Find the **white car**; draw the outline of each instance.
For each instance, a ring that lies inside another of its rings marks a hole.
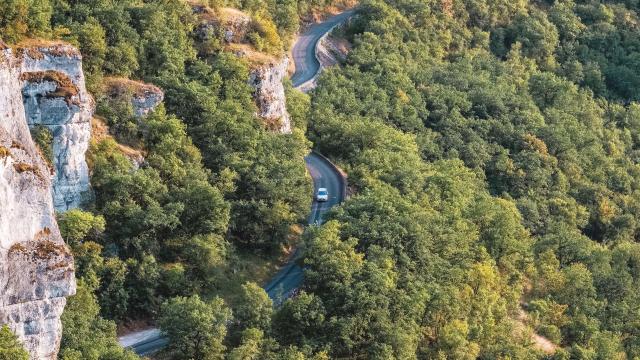
[[[319,202],[324,202],[328,201],[329,197],[328,194],[328,190],[325,188],[319,188],[317,193],[316,200]]]

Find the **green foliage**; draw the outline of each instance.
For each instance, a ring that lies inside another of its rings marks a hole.
[[[426,169],[423,187],[425,193],[402,196],[398,190],[383,184],[368,186],[362,194],[354,197],[332,215],[333,220],[309,234],[305,264],[305,289],[310,292],[286,303],[274,320],[282,342],[331,349],[332,356],[381,357],[406,358],[418,353],[429,359],[442,353],[454,358],[483,356],[490,357],[508,354],[526,354],[525,339],[511,339],[508,346],[495,346],[512,337],[508,314],[522,290],[517,284],[526,267],[529,237],[520,224],[519,216],[512,203],[505,214],[503,200],[491,198],[483,189],[474,175],[455,162],[443,162]],[[446,298],[460,301],[455,308],[448,307]],[[501,221],[489,225],[484,222],[494,216]],[[418,334],[440,334],[431,340]],[[500,245],[490,243],[497,238],[506,241]],[[446,313],[456,321],[439,318]],[[477,203],[480,209],[469,209]]]
[[[100,110],[118,139],[143,151],[146,161],[136,169],[112,139],[93,144],[90,154],[96,198],[93,214],[75,213],[61,217],[62,232],[71,240],[80,278],[95,288],[102,315],[121,320],[135,315],[152,316],[161,310],[160,325],[170,338],[175,357],[252,359],[351,358],[529,359],[543,357],[531,344],[529,329],[557,344],[556,359],[618,359],[640,357],[640,337],[637,333],[640,279],[637,238],[640,228],[639,113],[638,6],[632,1],[398,1],[366,0],[344,33],[354,45],[344,67],[326,70],[310,97],[287,89],[288,105],[296,129],[292,135],[270,134],[256,117],[246,62],[220,50],[219,41],[197,54],[190,33],[195,23],[189,7],[181,1],[57,1],[52,25],[71,30],[67,37],[79,44],[91,79],[107,75],[139,76],[163,87],[167,106],[144,119],[133,119],[130,104],[99,102]],[[317,149],[345,168],[355,195],[328,216],[328,223],[305,234],[305,282],[300,294],[273,311],[269,298],[254,284],[244,286],[234,305],[235,319],[219,298],[208,303],[191,294],[217,292],[236,248],[257,253],[277,250],[293,241],[291,235],[309,211],[311,187],[302,161],[309,148],[304,131]],[[319,1],[256,1],[212,2],[213,7],[235,5],[254,17],[250,39],[263,51],[279,54],[298,27],[298,17],[335,2]],[[28,25],[5,29],[7,18],[25,18],[12,10],[0,17],[0,27],[16,40],[28,33]],[[105,218],[104,233],[100,232],[95,215]]]
[[[42,125],[38,125],[30,129],[32,138],[42,153],[42,154],[49,164],[53,164],[53,135],[51,130]]]
[[[307,132],[307,123],[310,111],[310,98],[307,94],[294,90],[290,81],[285,82],[285,92],[287,103],[287,111],[290,115],[293,128],[299,129],[303,132]]]
[[[169,349],[174,352],[173,359],[222,359],[225,348],[223,341],[226,334],[226,324],[231,316],[230,310],[226,308],[221,299],[215,298],[209,302],[202,301],[197,295],[189,298],[174,298],[163,304],[158,322],[160,328],[169,340]]]
[[[71,27],[74,38],[69,37],[66,39],[78,43],[79,49],[86,60],[83,63],[83,68],[87,73],[89,79],[88,86],[90,90],[95,90],[102,77],[102,69],[107,59],[107,52],[106,31],[95,18],[91,17],[86,21],[80,24],[74,23]]]
[[[90,154],[90,161],[93,165],[92,183],[96,194],[95,210],[106,220],[104,235],[96,239],[103,247],[104,262],[95,261],[96,247],[91,248],[88,244],[79,249],[82,253],[80,265],[91,270],[100,283],[98,293],[104,316],[109,318],[123,320],[130,316],[143,316],[155,313],[165,297],[191,294],[204,288],[212,288],[221,274],[220,270],[226,263],[228,245],[224,238],[229,220],[229,206],[218,188],[210,184],[210,172],[202,167],[201,156],[188,137],[183,123],[160,108],[137,122],[135,137],[146,149],[145,166],[134,170],[130,161],[123,155],[115,142],[108,139],[93,145]],[[81,270],[81,274],[90,270]]]
[[[5,324],[0,329],[0,359],[5,360],[25,360],[29,359],[29,355],[17,338]]]
[[[140,69],[144,76],[176,76],[184,72],[186,62],[195,58],[195,53],[189,35],[193,27],[192,11],[187,3],[177,0],[165,0],[163,1],[147,3],[145,7],[136,10],[133,16],[137,21],[134,27],[141,36],[139,50],[141,54],[140,61]]]
[[[224,53],[210,59],[212,67],[208,69],[200,64],[187,70],[190,80],[183,83],[168,78],[163,85],[166,90],[167,109],[181,117],[187,123],[187,130],[202,153],[204,165],[215,174],[223,174],[234,183],[225,182],[224,188],[234,190],[226,195],[231,204],[230,229],[232,242],[245,247],[272,250],[287,242],[292,226],[303,221],[306,216],[310,203],[311,184],[306,175],[303,158],[308,153],[308,145],[301,133],[296,132],[289,137],[271,133],[262,128],[252,111],[255,107],[251,94],[251,88],[247,85],[248,69],[229,55]]]
[[[68,39],[79,43],[82,52],[88,63],[86,69],[90,78],[99,79],[104,74],[110,75],[129,76],[135,73],[144,76],[155,76],[162,73],[168,76],[179,74],[184,71],[185,62],[194,59],[195,53],[190,41],[189,34],[194,24],[190,9],[186,3],[175,0],[145,3],[135,0],[121,1],[114,3],[107,1],[75,1],[70,3],[66,0],[58,0],[54,9],[53,24],[71,29]]]
[[[261,349],[263,340],[264,333],[257,329],[248,329],[243,332],[241,345],[235,348],[229,353],[228,358],[231,360],[250,360],[259,359],[262,353]]]
[[[58,215],[57,221],[62,235],[66,242],[72,246],[77,246],[83,241],[96,239],[105,229],[105,219],[101,216],[97,216],[89,212],[76,209],[73,209]]]
[[[51,2],[48,0],[5,0],[0,5],[0,37],[5,41],[9,43],[16,43],[27,37],[48,37],[51,32],[51,26],[50,21],[53,9]]]
[[[331,349],[331,356],[399,358],[414,356],[429,358],[530,358],[536,356],[526,340],[513,335],[510,325],[521,297],[530,301],[527,308],[533,329],[563,348],[556,355],[583,358],[638,357],[638,340],[622,319],[640,302],[627,292],[636,284],[636,273],[616,264],[636,262],[628,257],[637,232],[636,132],[633,63],[628,20],[637,16],[637,6],[620,2],[556,2],[549,6],[534,2],[494,2],[468,1],[443,3],[367,1],[347,32],[354,45],[344,68],[325,72],[311,100],[309,136],[319,150],[341,164],[358,193],[329,217],[335,220],[310,233],[307,245],[305,295],[290,301],[273,319],[280,342]],[[306,321],[305,311],[291,311],[312,296],[315,307],[318,321]],[[283,324],[296,322],[309,325],[291,329]],[[534,289],[525,292],[525,282],[530,282]],[[372,284],[372,268],[378,277]]]
[[[541,68],[546,69],[553,70],[555,66],[555,62],[554,53],[559,43],[559,37],[557,29],[547,18],[546,14],[541,11],[532,10],[526,15],[522,14],[515,18],[511,26],[507,31],[506,40],[511,43],[506,46],[510,48],[513,43],[520,43],[522,54],[528,57],[535,59]]]
[[[283,46],[282,41],[277,31],[276,25],[262,14],[259,14],[258,17],[252,18],[251,31],[248,35],[248,38],[258,51],[262,51],[264,52],[278,55],[281,51]]]
[[[121,96],[111,97],[104,95],[97,99],[96,113],[106,119],[109,127],[109,131],[115,138],[118,142],[136,147],[141,147],[138,122],[134,114],[133,105],[131,101],[134,94],[127,90]]]
[[[100,317],[100,308],[91,290],[84,285],[80,283],[74,296],[69,298],[62,317],[63,331],[59,358],[67,360],[78,359],[95,360],[105,358],[123,360],[139,359],[136,355],[129,351],[122,348],[118,343],[116,335],[116,324],[112,321],[106,320]]]
[[[271,300],[263,289],[253,282],[242,285],[242,291],[241,298],[238,305],[234,307],[233,311],[235,320],[239,322],[239,329],[243,330],[245,329],[252,328],[267,332],[270,328],[273,304]]]
[[[93,143],[88,154],[95,197],[90,213],[71,213],[61,216],[61,227],[77,259],[77,275],[94,288],[104,317],[121,321],[130,317],[154,317],[165,298],[220,291],[235,246],[268,251],[281,251],[280,245],[294,241],[295,226],[305,220],[310,204],[311,181],[306,174],[303,157],[308,151],[308,143],[300,131],[291,136],[270,134],[256,117],[252,89],[247,83],[249,72],[246,63],[228,52],[210,51],[196,59],[192,30],[196,23],[191,7],[183,1],[171,0],[144,2],[136,0],[118,1],[75,1],[57,0],[51,22],[66,39],[77,44],[82,52],[89,86],[97,97],[97,113],[104,119],[117,143],[109,138]],[[114,99],[103,93],[101,82],[104,76],[135,76],[158,84],[165,90],[168,113],[161,107],[142,119],[135,118],[129,95]],[[283,47],[280,36],[285,26],[291,32],[298,18],[271,20],[275,9],[255,4],[253,31],[264,41],[266,51],[280,54]],[[293,112],[297,122],[304,126],[308,112],[304,101]],[[131,154],[145,161],[134,166],[129,158]],[[103,226],[92,222],[91,216],[104,220]],[[289,13],[296,4],[289,4]]]

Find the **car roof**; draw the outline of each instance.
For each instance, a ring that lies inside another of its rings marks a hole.
[[[318,191],[327,191],[327,188],[319,188]]]

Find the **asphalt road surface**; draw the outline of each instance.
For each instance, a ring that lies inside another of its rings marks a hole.
[[[119,338],[120,345],[131,349],[138,355],[148,355],[153,353],[164,347],[167,343],[167,339],[163,337],[159,329],[155,328],[139,331],[138,331]]]
[[[354,12],[354,10],[350,10],[331,17],[323,22],[312,25],[305,33],[300,35],[296,41],[292,50],[292,55],[296,70],[291,79],[294,87],[298,87],[307,81],[313,78],[319,70],[320,65],[315,55],[315,49],[317,44],[321,37],[332,29],[337,25],[349,18]]]
[[[314,199],[310,215],[308,221],[309,225],[319,225],[323,223],[325,214],[329,209],[343,201],[345,196],[343,182],[344,180],[328,160],[315,153],[312,153],[305,158],[306,166],[314,182],[314,194],[316,194],[318,189],[322,187],[327,188],[329,195],[329,200],[325,202],[318,202]],[[274,303],[278,304],[290,296],[299,286],[303,280],[303,270],[296,261],[298,256],[297,250],[289,262],[280,271],[264,288]]]
[[[323,223],[325,214],[330,208],[340,203],[345,197],[343,179],[329,161],[315,153],[311,153],[305,159],[307,168],[314,182],[314,199],[309,220],[310,225]],[[293,54],[296,70],[291,79],[294,86],[298,86],[313,78],[320,69],[320,65],[315,56],[315,48],[320,38],[335,26],[348,18],[353,14],[352,10],[334,16],[321,23],[313,25],[303,34],[299,36],[293,50]],[[279,303],[291,295],[303,281],[303,270],[296,262],[298,253],[296,252],[289,261],[264,288],[275,303]],[[119,338],[119,343],[124,347],[130,348],[139,355],[149,355],[161,349],[168,343],[157,328],[152,328],[125,335]],[[329,198],[328,202],[315,202],[315,195],[320,187],[328,188]]]
[[[309,225],[319,225],[323,223],[325,213],[332,207],[343,201],[345,197],[343,184],[344,180],[329,161],[316,153],[311,153],[305,158],[306,166],[314,182],[314,199],[308,221]],[[298,87],[314,77],[320,69],[320,64],[315,55],[315,50],[320,38],[336,26],[352,16],[355,10],[350,10],[331,17],[324,22],[315,24],[309,27],[305,33],[299,35],[293,48],[292,53],[296,71],[291,78],[294,87]],[[299,254],[297,249],[289,261],[264,288],[271,299],[277,304],[292,295],[292,292],[296,290],[303,281],[303,270],[296,261]],[[329,200],[325,202],[315,202],[315,195],[320,187],[328,188]]]

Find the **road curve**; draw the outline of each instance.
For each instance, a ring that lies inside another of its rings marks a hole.
[[[312,151],[305,159],[306,166],[314,182],[314,195],[320,187],[328,188],[329,200],[321,203],[313,201],[308,221],[310,225],[323,223],[325,214],[330,209],[344,200],[346,188],[346,180],[329,160]],[[336,26],[350,17],[354,11],[350,10],[327,19],[325,22],[312,25],[305,33],[299,36],[293,48],[293,55],[296,71],[291,78],[294,87],[298,87],[314,77],[320,71],[320,65],[315,55],[315,48],[320,38]],[[290,296],[294,290],[298,288],[303,279],[303,270],[296,262],[298,255],[297,250],[292,258],[272,279],[264,288],[272,300],[277,303]],[[118,340],[121,345],[132,350],[139,355],[149,355],[158,351],[167,345],[167,340],[156,327],[121,336]]]
[[[337,25],[343,22],[353,15],[354,9],[332,16],[323,22],[312,25],[302,34],[298,36],[292,50],[292,54],[296,69],[291,78],[293,86],[297,88],[314,78],[319,73],[321,65],[316,57],[316,48],[320,39]],[[329,209],[343,201],[346,195],[346,180],[333,164],[328,159],[317,153],[313,152],[305,157],[306,166],[314,182],[314,194],[322,187],[327,188],[330,199],[326,202],[318,202],[314,199],[308,221],[308,225],[318,225],[324,223],[324,215]],[[297,249],[287,264],[264,287],[265,291],[276,304],[289,297],[295,289],[299,287],[303,280],[303,270],[296,261],[299,256]]]
[[[302,34],[297,38],[292,50],[292,55],[295,66],[295,73],[290,77],[294,87],[298,87],[310,80],[320,71],[320,64],[316,56],[316,47],[320,39],[337,25],[343,22],[351,16],[352,16],[355,10],[352,9],[333,16],[323,22],[312,25]]]
[[[329,195],[329,200],[326,202],[318,202],[314,199],[308,221],[309,225],[318,225],[323,223],[325,214],[330,209],[344,200],[345,194],[346,181],[333,164],[330,163],[327,159],[316,153],[312,153],[305,157],[306,166],[314,182],[314,194],[317,193],[318,188],[327,188]],[[296,261],[299,255],[296,250],[292,258],[264,288],[268,295],[276,304],[289,297],[300,285],[303,279],[303,270]]]

